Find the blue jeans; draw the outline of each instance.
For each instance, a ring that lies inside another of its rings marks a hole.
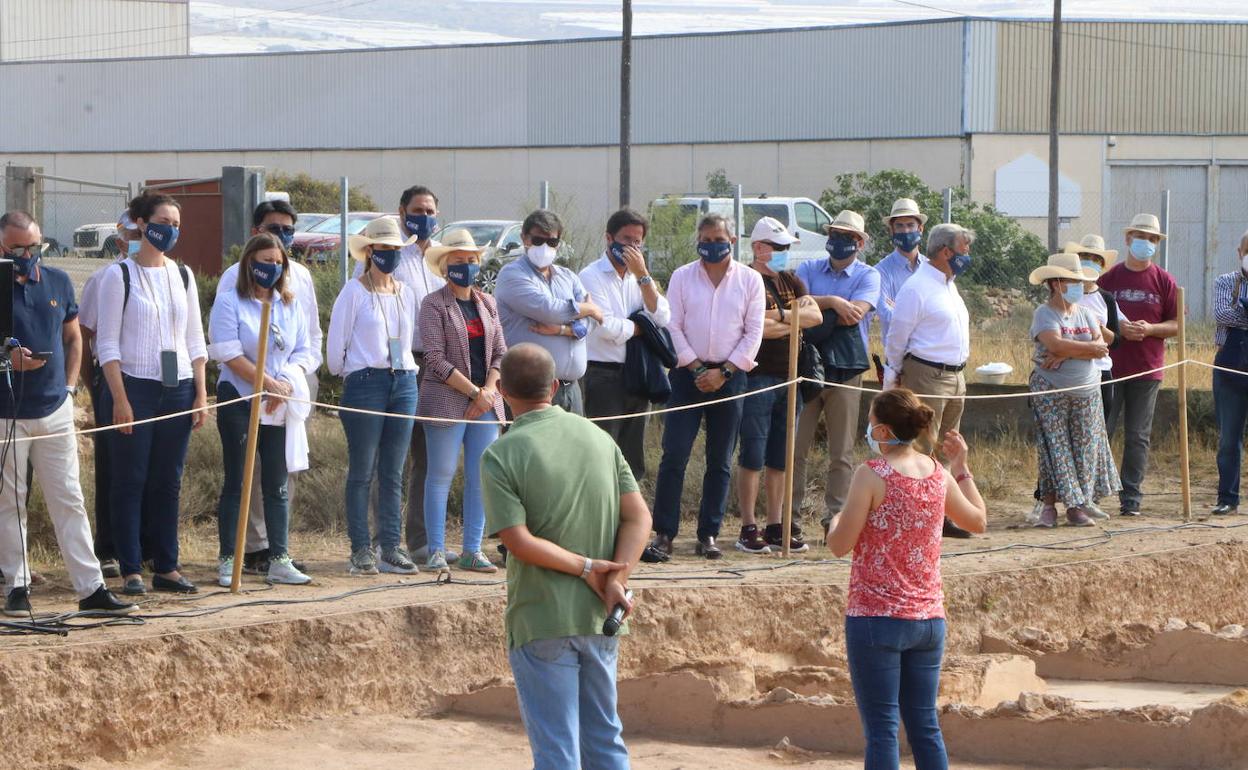
[[[340,415],[348,445],[348,470],[345,495],[345,503],[348,531],[352,551],[368,548],[371,543],[368,514],[369,490],[375,468],[379,487],[377,504],[378,542],[384,550],[400,546],[401,531],[402,477],[414,421],[399,417],[386,417],[341,411]],[[342,406],[403,415],[415,415],[417,403],[416,371],[367,368],[353,372],[346,377],[340,402]]]
[[[751,395],[744,400],[740,431],[740,449],[738,464],[743,468],[753,471],[760,471],[765,467],[779,471],[785,470],[787,444],[786,439],[786,421],[788,391],[783,387]],[[785,381],[782,377],[762,374],[756,375],[752,374],[747,377],[747,391],[754,391],[773,386]],[[802,408],[799,397],[798,414]]]
[[[619,639],[596,635],[565,637],[532,641],[509,652],[522,718],[531,746],[535,770],[627,770],[629,765],[628,751],[622,739],[622,725],[617,712],[616,677]]]
[[[137,426],[127,435],[114,431],[108,433],[111,462],[110,507],[114,543],[123,575],[140,574],[146,550],[152,559],[155,572],[159,574],[174,572],[179,560],[178,529],[181,480],[192,427],[192,417],[186,416]],[[165,388],[160,381],[123,376],[123,384],[136,421],[188,410],[194,403],[195,387],[192,379],[183,380],[174,388]],[[113,399],[105,387],[104,413],[112,415]]]
[[[701,538],[718,536],[726,507],[731,475],[731,458],[736,448],[743,410],[743,401],[738,399],[718,404],[666,414],[662,441],[663,453],[657,477],[654,511],[654,528],[657,533],[675,538],[679,528],[681,500],[687,464],[704,416],[706,420],[706,438],[705,443],[706,469],[703,480],[697,536]],[[747,387],[746,376],[738,371],[717,393],[703,393],[695,387],[693,373],[684,367],[671,370],[669,377],[672,388],[669,407],[705,402],[741,394]]]
[[[243,470],[251,402],[240,402],[216,409],[217,427],[221,438],[224,479],[218,508],[219,556],[234,556],[237,525],[242,492]],[[274,425],[259,425],[257,450],[264,511],[249,511],[251,517],[263,515],[271,556],[275,558],[288,554],[289,501],[287,488],[286,443],[286,426]],[[227,382],[217,385],[218,403],[237,399],[240,394],[233,384]]]
[[[485,522],[485,514],[482,495],[480,460],[486,448],[498,438],[499,426],[495,424],[427,423],[424,427],[427,456],[426,480],[424,490],[424,516],[429,552],[445,551],[445,533],[449,493],[458,464],[461,445],[464,451],[464,484],[463,501],[464,535],[463,550],[466,556],[480,551]],[[498,419],[491,410],[477,419],[492,421]]]
[[[904,723],[917,770],[947,770],[948,763],[936,706],[945,635],[944,619],[908,620],[881,617],[846,617],[846,648],[852,683],[866,738],[865,770],[895,770],[899,767],[898,718]]]
[[[1217,496],[1219,505],[1239,506],[1242,450],[1248,416],[1248,375],[1239,375],[1218,371],[1213,371],[1213,392],[1216,418],[1219,431],[1219,444],[1217,454],[1217,463],[1219,478]]]

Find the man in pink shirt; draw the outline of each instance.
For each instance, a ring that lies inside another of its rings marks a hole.
[[[681,267],[673,273],[668,290],[672,318],[668,326],[677,354],[677,365],[669,374],[672,391],[668,406],[708,405],[667,414],[663,439],[663,455],[657,478],[654,512],[655,539],[642,558],[647,561],[667,561],[679,527],[681,498],[688,459],[704,417],[706,421],[706,460],[698,522],[696,553],[712,560],[723,556],[715,542],[725,511],[731,475],[731,458],[736,448],[743,407],[743,400],[709,403],[746,392],[746,373],[754,368],[764,325],[765,292],[761,275],[730,258],[736,230],[732,219],[712,213],[701,220],[698,227],[698,261]]]

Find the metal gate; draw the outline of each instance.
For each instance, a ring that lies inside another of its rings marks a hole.
[[[56,176],[35,172],[35,209],[45,236],[58,250],[58,256],[103,257],[110,258],[116,254],[116,243],[109,236],[113,235],[119,215],[126,207],[131,197],[131,187],[126,185]]]

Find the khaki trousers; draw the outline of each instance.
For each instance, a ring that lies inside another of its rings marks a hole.
[[[913,359],[905,359],[900,377],[900,385],[920,395],[933,396],[920,399],[935,411],[933,425],[938,426],[935,435],[928,434],[915,440],[915,448],[927,454],[934,454],[947,431],[959,429],[965,401],[961,398],[967,392],[963,372],[948,372],[918,362]]]
[[[853,449],[859,437],[857,430],[862,393],[840,388],[825,388],[816,399],[806,402],[799,416],[796,439],[794,473],[793,508],[801,512],[806,488],[807,475],[806,468],[807,457],[813,445],[819,421],[822,415],[827,436],[828,468],[825,477],[824,495],[826,509],[822,520],[825,524],[844,507],[849,485],[854,471],[852,460]],[[844,382],[849,386],[860,387],[863,379],[861,375]]]

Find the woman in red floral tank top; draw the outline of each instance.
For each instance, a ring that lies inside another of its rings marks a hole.
[[[943,518],[974,533],[986,530],[986,509],[967,465],[968,446],[957,431],[948,431],[941,449],[950,462],[949,470],[912,447],[912,441],[930,430],[934,412],[907,389],[897,388],[882,392],[872,403],[866,439],[878,456],[856,468],[844,509],[832,520],[826,545],[838,556],[854,551],[846,613],[846,648],[851,677],[866,738],[865,769],[894,770],[899,766],[898,724],[904,722],[917,770],[944,770],[948,765],[936,704],[945,631],[940,561]]]

